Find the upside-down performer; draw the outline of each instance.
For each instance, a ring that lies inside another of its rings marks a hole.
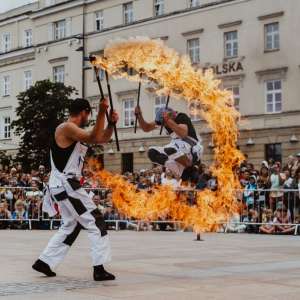
[[[94,127],[89,131],[82,129],[87,123],[91,112],[91,108],[89,102],[84,99],[77,99],[72,101],[69,111],[70,115],[68,120],[57,127],[50,148],[51,172],[49,182],[43,204],[43,211],[47,212],[51,217],[57,214],[54,203],[57,203],[62,220],[62,224],[59,230],[51,239],[39,258],[33,265],[33,269],[50,277],[56,276],[53,270],[64,258],[82,229],[86,229],[91,245],[91,252],[94,271],[93,275],[95,281],[114,280],[115,276],[109,273],[104,269],[103,265],[111,260],[111,250],[103,216],[85,190],[81,187],[79,179],[82,175],[82,168],[87,149],[83,143],[90,144],[101,144],[109,141],[112,135],[114,125],[118,120],[118,115],[114,111],[109,114],[109,121],[105,130],[105,115],[108,108],[108,103],[106,99],[100,102],[99,107],[99,111]]]
[[[203,147],[201,143],[201,139],[197,136],[195,129],[190,118],[185,113],[177,112],[170,108],[162,108],[157,111],[155,119],[153,122],[149,122],[145,121],[140,107],[136,107],[135,112],[140,126],[144,132],[149,132],[156,129],[158,125],[163,125],[166,130],[170,135],[171,139],[170,143],[162,147],[154,146],[150,147],[148,151],[148,158],[154,163],[164,166],[173,173],[173,175],[180,177],[184,181],[192,181],[197,173],[197,169],[195,166],[199,163],[203,151]]]

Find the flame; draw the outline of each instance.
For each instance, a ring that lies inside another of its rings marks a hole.
[[[215,146],[214,150],[214,163],[210,168],[218,183],[218,191],[205,190],[197,193],[197,200],[195,205],[189,206],[183,196],[179,196],[170,187],[158,186],[150,192],[139,191],[120,175],[114,175],[104,170],[95,169],[95,163],[92,163],[95,177],[99,179],[107,186],[113,190],[113,201],[118,210],[128,216],[139,219],[152,220],[168,216],[174,220],[182,221],[185,226],[192,226],[195,231],[209,231],[217,229],[216,224],[227,220],[238,208],[235,191],[241,187],[234,171],[244,158],[242,154],[237,148],[239,112],[234,108],[231,92],[219,89],[220,81],[214,79],[212,70],[208,70],[203,73],[201,69],[195,70],[187,56],[180,56],[176,51],[165,46],[162,41],[154,40],[147,38],[132,38],[128,40],[119,40],[110,42],[104,52],[104,57],[97,57],[93,64],[106,70],[115,78],[124,78],[134,81],[142,80],[155,86],[156,94],[166,94],[171,93],[175,99],[190,101],[199,101],[202,109],[201,114],[212,131],[213,142]],[[128,75],[128,67],[136,72],[132,75]]]

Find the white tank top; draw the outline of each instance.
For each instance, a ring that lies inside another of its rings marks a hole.
[[[50,150],[51,170],[49,182],[49,187],[51,188],[55,187],[59,187],[63,185],[63,180],[69,177],[76,177],[80,178],[82,174],[82,171],[84,160],[88,147],[87,147],[79,142],[77,142],[71,154],[63,171],[64,172],[60,172],[56,167],[53,161],[51,152]]]

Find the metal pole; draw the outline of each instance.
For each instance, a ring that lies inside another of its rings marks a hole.
[[[105,98],[101,82],[99,76],[100,68],[94,65],[93,67],[95,74],[96,78],[100,93],[101,101]],[[111,95],[111,91],[108,79],[108,75],[107,72],[105,72],[107,81],[107,85],[109,96],[111,110],[113,110],[113,104]],[[117,150],[118,151],[120,151],[119,142],[117,132],[116,124],[114,124],[114,131],[116,140]],[[96,59],[95,56],[91,56],[90,55],[89,60],[92,64],[95,59]],[[106,112],[106,117],[109,122],[109,115],[107,111]]]
[[[203,241],[205,240],[201,239],[201,234],[199,233],[197,233],[195,241]]]
[[[82,20],[83,24],[82,25],[82,41],[83,45],[82,58],[82,98],[85,98],[85,2],[83,5],[83,15]]]
[[[169,105],[170,97],[170,92],[168,95],[166,104],[165,109],[167,109]],[[162,135],[162,132],[164,125],[163,119],[162,122],[160,130],[160,135]]]
[[[111,111],[113,111],[114,110],[113,105],[111,90],[109,79],[108,72],[105,70],[106,81],[107,83],[108,94],[110,103]],[[117,151],[120,151],[119,141],[118,136],[116,124],[114,124],[114,131],[116,143],[117,149]]]
[[[101,101],[103,101],[104,97],[105,99],[104,94],[101,82],[99,76],[100,69],[95,66],[93,68],[95,73],[96,79],[99,89],[100,93]],[[106,112],[106,117],[109,122],[109,115],[107,111]]]
[[[139,82],[138,91],[137,106],[138,107],[139,107],[140,101],[141,85],[141,81]],[[135,120],[135,124],[134,133],[138,132],[137,131],[137,126],[138,118],[137,114]]]

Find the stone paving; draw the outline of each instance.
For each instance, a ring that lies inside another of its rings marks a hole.
[[[74,245],[63,264],[57,270],[58,277],[52,278],[46,278],[31,270],[31,265],[54,232],[46,231],[0,231],[1,244],[0,249],[0,299],[33,299],[54,300],[58,299],[69,300],[93,299],[108,300],[116,299],[133,300],[156,299],[161,300],[226,299],[258,299],[269,300],[278,299],[283,300],[300,299],[300,237],[294,236],[279,236],[215,234],[205,234],[203,243],[194,241],[195,236],[191,233],[173,232],[110,232],[113,252],[113,261],[107,268],[118,276],[115,282],[99,283],[92,281],[92,271],[90,266],[89,245],[86,234],[82,233]]]

